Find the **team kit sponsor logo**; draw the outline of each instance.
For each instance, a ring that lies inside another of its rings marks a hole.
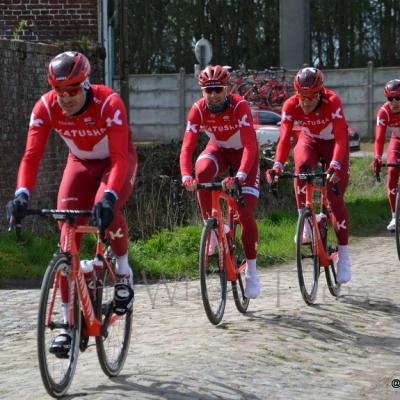
[[[108,129],[104,128],[94,129],[63,129],[57,128],[59,129],[56,129],[59,134],[65,137],[73,138],[82,137],[98,137],[103,136],[104,132]]]

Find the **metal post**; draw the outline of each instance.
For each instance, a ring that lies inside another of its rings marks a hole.
[[[129,50],[128,35],[129,31],[128,18],[128,0],[121,0],[120,5],[120,47],[120,91],[121,97],[124,102],[126,107],[127,113],[128,125],[129,123],[129,115],[130,113],[129,98]]]
[[[375,117],[373,114],[374,90],[374,81],[373,62],[369,60],[367,70],[367,132],[369,140],[372,142],[374,141],[374,125]]]

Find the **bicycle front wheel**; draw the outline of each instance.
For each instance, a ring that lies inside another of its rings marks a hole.
[[[217,325],[222,319],[224,313],[226,302],[226,294],[227,280],[225,262],[224,248],[220,248],[218,242],[218,232],[216,228],[216,221],[213,219],[209,219],[203,229],[201,237],[199,261],[200,274],[201,292],[204,308],[207,316],[211,323]]]
[[[337,281],[337,266],[338,258],[337,256],[338,248],[336,244],[336,235],[331,223],[329,219],[327,221],[327,229],[325,233],[325,238],[324,243],[326,252],[330,257],[335,254],[337,255],[330,261],[329,267],[325,267],[325,275],[327,283],[328,288],[331,294],[336,297],[340,294],[340,290],[341,286]]]
[[[245,262],[246,262],[242,244],[241,239],[240,229],[240,225],[238,221],[234,221],[234,231],[235,251],[234,249],[235,266],[237,269],[237,276],[236,281],[231,281],[232,288],[232,292],[236,307],[240,313],[246,313],[249,305],[250,299],[245,296]]]
[[[53,258],[48,266],[42,283],[39,308],[37,331],[37,346],[39,366],[43,383],[48,393],[54,397],[59,397],[65,394],[72,380],[76,368],[79,350],[81,317],[77,287],[75,287],[75,295],[73,303],[74,325],[69,328],[65,322],[63,317],[60,286],[64,285],[65,288],[71,286],[71,265],[68,255],[61,253],[57,253]],[[72,338],[71,347],[69,353],[62,358],[49,352],[50,345],[56,336],[64,331],[68,331]]]
[[[400,197],[398,192],[396,197],[395,220],[395,232],[396,242],[397,252],[399,260],[400,260]]]
[[[310,305],[315,302],[318,286],[318,281],[320,270],[319,264],[317,234],[318,226],[314,226],[312,211],[308,208],[304,208],[301,213],[298,220],[296,239],[296,251],[298,280],[302,296],[305,302]],[[303,239],[303,233],[305,230],[310,233],[308,238],[305,242]]]
[[[105,374],[110,377],[117,376],[123,368],[129,349],[132,325],[132,321],[133,311],[131,310],[123,315],[111,314],[112,304],[114,296],[114,283],[107,269],[105,267],[104,276],[98,280],[99,286],[96,293],[96,308],[97,318],[102,321],[102,325],[108,320],[108,325],[106,331],[100,336],[96,336],[96,348],[99,362],[102,369]]]

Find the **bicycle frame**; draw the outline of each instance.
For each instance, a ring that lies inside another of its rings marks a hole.
[[[233,236],[233,218],[230,218],[231,215],[234,216],[237,209],[235,200],[229,195],[227,193],[216,190],[212,192],[212,217],[218,221],[218,238],[220,249],[223,243],[224,249],[224,254],[220,254],[220,257],[224,256],[225,257],[227,273],[227,281],[235,281],[237,278],[237,274],[235,265],[234,261],[231,256],[230,250],[230,246],[228,242],[228,234]],[[227,234],[224,228],[223,215],[221,208],[221,201],[225,201],[227,203],[229,220],[228,221],[230,230]],[[223,260],[220,260],[220,265],[223,265]]]
[[[243,201],[239,195],[237,199],[231,195],[221,190],[221,183],[213,182],[215,183],[197,183],[197,189],[212,189],[212,204],[211,217],[218,221],[218,242],[220,248],[224,247],[224,253],[219,255],[221,257],[225,257],[227,274],[227,281],[236,281],[238,272],[242,272],[241,268],[245,269],[245,264],[241,266],[236,267],[235,262],[231,254],[231,249],[234,244],[228,242],[228,234],[233,240],[234,232],[234,223],[237,213],[237,201],[244,205]],[[225,233],[222,208],[221,205],[223,201],[227,204],[227,211],[229,228],[229,232]],[[223,259],[220,259],[219,265],[224,266]]]
[[[85,276],[80,266],[80,254],[76,239],[77,234],[93,233],[97,233],[96,255],[100,257],[114,280],[114,273],[107,260],[104,256],[103,247],[103,243],[97,228],[93,226],[79,225],[66,221],[65,244],[61,249],[62,252],[67,253],[71,255],[71,283],[69,286],[69,314],[68,319],[70,328],[74,323],[73,303],[75,295],[75,287],[74,282],[77,281],[77,285],[79,292],[79,297],[85,322],[85,327],[86,331],[84,332],[86,336],[101,336],[102,332],[102,323],[96,317],[90,294],[86,283]],[[50,309],[48,315],[48,324],[51,324],[52,309],[61,273],[59,271],[54,283],[53,297],[50,303]],[[111,324],[118,317],[114,314],[110,322]]]
[[[333,227],[332,212],[329,205],[327,198],[327,190],[325,185],[317,184],[312,183],[309,178],[307,178],[306,187],[306,207],[312,210],[313,225],[318,226],[316,218],[315,208],[313,200],[313,196],[314,192],[318,192],[320,197],[320,210],[326,210],[327,216],[331,222]],[[319,229],[316,229],[317,233],[317,240],[319,259],[320,266],[329,267],[331,260],[334,260],[337,256],[336,252],[329,255],[326,253]],[[295,174],[300,180],[302,174]]]

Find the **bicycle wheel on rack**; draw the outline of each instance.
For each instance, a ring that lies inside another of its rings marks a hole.
[[[400,197],[398,192],[396,197],[395,216],[395,230],[396,244],[397,252],[399,260],[400,260]]]
[[[204,227],[201,235],[199,261],[201,292],[204,308],[207,316],[211,323],[217,325],[222,319],[224,313],[226,301],[227,280],[225,262],[224,249],[219,247],[218,242],[218,233],[216,229],[216,221],[213,219],[209,219]],[[213,239],[211,235],[215,235]]]
[[[120,316],[115,314],[111,314],[111,309],[114,296],[114,283],[108,270],[105,266],[102,275],[97,277],[98,287],[96,291],[96,316],[104,325],[105,319],[109,320],[108,326],[106,334],[100,336],[96,336],[96,348],[99,362],[102,369],[105,374],[110,377],[117,376],[123,368],[129,349],[132,325],[133,310],[129,310],[126,314]],[[111,265],[114,270],[115,257],[111,258]]]
[[[241,240],[240,226],[239,222],[235,220],[234,223],[234,236],[235,244],[234,251],[235,265],[237,269],[237,277],[236,281],[231,281],[233,297],[237,308],[239,312],[244,313],[247,311],[249,305],[250,299],[245,296],[245,257]]]
[[[37,346],[39,366],[43,383],[48,393],[54,397],[59,397],[65,394],[72,380],[76,368],[79,350],[80,338],[81,315],[79,301],[78,288],[75,286],[75,296],[73,304],[74,323],[70,330],[64,322],[61,304],[61,293],[60,289],[61,285],[68,287],[71,285],[71,265],[68,255],[61,253],[57,253],[50,262],[42,282],[37,327]],[[72,338],[71,347],[69,353],[63,357],[50,353],[49,349],[52,342],[58,334],[65,332],[67,329]]]
[[[328,219],[327,223],[325,235],[324,244],[326,252],[329,256],[336,255],[331,261],[329,267],[325,267],[325,275],[327,283],[328,288],[331,294],[336,297],[340,294],[340,290],[341,286],[337,281],[337,266],[338,258],[337,256],[338,248],[336,244],[336,235],[332,225]]]
[[[312,215],[312,211],[308,208],[304,208],[301,213],[298,220],[296,238],[296,254],[298,278],[300,288],[302,296],[305,302],[310,305],[315,302],[318,286],[318,280],[320,271],[319,262],[318,251],[317,232],[318,226],[314,226]],[[303,234],[306,224],[308,224],[308,229],[310,233],[309,238],[306,242],[303,242]]]

